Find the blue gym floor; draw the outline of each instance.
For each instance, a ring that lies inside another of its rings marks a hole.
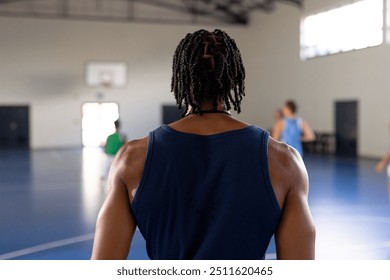
[[[91,252],[94,228],[97,215],[105,195],[105,183],[100,180],[104,157],[99,149],[81,149],[79,150],[0,151],[0,259],[58,259],[89,259]],[[373,259],[390,260],[390,209],[386,175],[374,172],[376,160],[339,158],[334,156],[314,154],[306,154],[305,159],[310,179],[310,203],[317,230],[317,259],[355,259],[368,260]],[[128,259],[147,259],[144,242],[137,230]],[[272,241],[267,254],[268,259],[275,259],[275,247]]]

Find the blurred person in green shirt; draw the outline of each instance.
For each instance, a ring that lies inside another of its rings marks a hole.
[[[104,168],[102,179],[106,179],[108,175],[109,171],[110,168],[116,154],[125,142],[127,142],[127,138],[126,135],[120,132],[120,122],[121,121],[117,120],[114,122],[115,128],[115,132],[107,137],[106,143],[104,147],[104,151],[106,155],[106,159],[105,163]]]

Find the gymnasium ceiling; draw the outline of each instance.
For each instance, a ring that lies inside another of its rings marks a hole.
[[[0,16],[36,17],[39,18],[61,18],[81,20],[112,21],[130,21],[181,24],[213,24],[217,23],[236,24],[247,24],[250,20],[250,15],[252,11],[257,10],[263,11],[268,13],[273,11],[277,2],[301,7],[304,0],[0,0]]]

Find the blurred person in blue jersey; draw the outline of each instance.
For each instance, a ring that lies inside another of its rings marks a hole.
[[[272,130],[272,137],[275,139],[285,143],[296,149],[300,154],[303,157],[303,149],[302,142],[310,142],[315,140],[315,135],[308,123],[303,119],[296,115],[297,111],[297,104],[292,100],[287,100],[285,104],[282,109],[283,117],[276,122],[274,127]]]

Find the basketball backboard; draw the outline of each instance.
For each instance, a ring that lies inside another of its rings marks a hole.
[[[127,85],[127,67],[126,63],[122,62],[107,62],[91,61],[86,63],[85,76],[85,82],[88,87],[102,87],[122,88]]]

